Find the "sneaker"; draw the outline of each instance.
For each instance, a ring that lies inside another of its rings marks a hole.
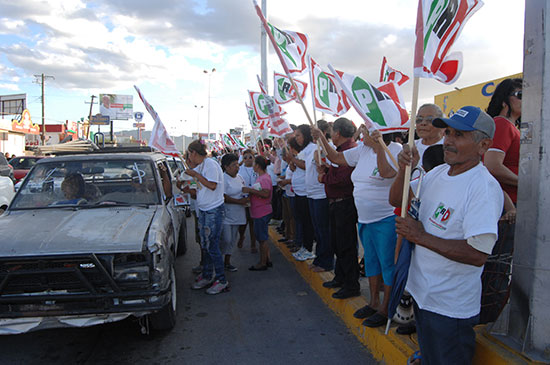
[[[316,255],[306,249],[304,249],[304,251],[302,255],[307,260],[316,258]]]
[[[198,265],[198,266],[192,268],[192,272],[196,274],[200,274],[202,271],[202,265]]]
[[[228,283],[227,281],[223,283],[218,280],[216,280],[206,291],[207,294],[209,294],[213,295],[218,294],[224,291],[228,290]]]
[[[193,282],[192,289],[193,289],[197,290],[202,289],[210,285],[214,280],[214,278],[213,277],[208,279],[204,278],[201,273],[196,279],[194,284]]]
[[[238,270],[237,267],[234,266],[230,264],[224,266],[225,270],[229,271],[230,272],[236,272]]]
[[[299,256],[300,258],[302,254],[305,250],[305,249],[306,248],[302,247],[297,250],[297,251],[292,254],[292,255],[296,260]]]

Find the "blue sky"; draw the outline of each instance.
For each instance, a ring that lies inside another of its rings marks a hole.
[[[33,82],[36,74],[44,73],[56,77],[46,82],[46,123],[53,123],[79,119],[88,115],[90,95],[104,93],[134,94],[134,111],[145,111],[132,86],[136,84],[155,108],[171,134],[189,134],[198,129],[205,133],[207,128],[208,76],[203,70],[217,69],[211,76],[211,132],[225,131],[236,126],[248,126],[244,107],[248,89],[257,90],[256,74],[260,74],[259,23],[251,1],[140,0],[132,1],[117,0],[103,1],[53,0],[46,2],[32,0],[0,1],[0,95],[26,93],[29,108],[34,121],[40,121],[40,85]],[[314,1],[268,0],[268,18],[278,27],[307,33],[310,40],[310,53],[322,66],[330,63],[339,69],[359,75],[372,82],[377,82],[382,56],[386,56],[390,65],[412,76],[412,46],[417,2],[413,0],[388,0],[383,2],[342,0],[336,4],[332,1]],[[484,6],[471,19],[453,49],[464,53],[464,67],[462,75],[455,85],[445,86],[431,80],[421,81],[420,102],[433,101],[433,95],[522,71],[523,21],[523,0],[486,0]],[[307,121],[297,104],[286,107],[291,122],[299,124]],[[272,87],[272,71],[283,71],[270,50],[268,83]],[[131,128],[133,121],[116,121],[116,130]],[[411,86],[409,82],[402,90],[406,101],[410,100]],[[144,120],[149,130],[153,125],[148,114]],[[94,114],[100,109],[95,104]]]

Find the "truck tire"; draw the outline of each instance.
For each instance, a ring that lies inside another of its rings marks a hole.
[[[168,303],[162,308],[157,312],[153,313],[149,315],[149,322],[151,326],[154,330],[161,331],[167,331],[172,330],[176,323],[176,310],[177,298],[175,266],[176,265],[172,264],[170,275],[171,279],[170,288],[170,299]]]

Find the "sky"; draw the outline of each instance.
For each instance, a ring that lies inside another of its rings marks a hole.
[[[44,74],[55,77],[45,81],[45,116],[47,125],[88,117],[91,95],[108,94],[133,95],[134,111],[146,111],[132,86],[136,84],[158,113],[170,134],[176,135],[206,132],[210,121],[210,132],[227,132],[229,128],[249,126],[244,104],[248,101],[248,90],[259,91],[256,75],[261,73],[260,42],[260,23],[251,0],[89,0],[0,0],[0,95],[26,93],[28,106],[34,122],[41,122],[40,86],[34,75]],[[417,0],[338,0],[267,0],[267,20],[279,28],[306,33],[309,38],[309,54],[324,67],[330,63],[337,69],[357,75],[372,83],[378,82],[382,58],[386,57],[390,65],[412,77],[413,50]],[[419,102],[433,102],[434,95],[523,71],[524,2],[520,0],[484,0],[484,5],[468,22],[452,50],[463,52],[464,66],[460,79],[452,85],[445,85],[433,80],[421,79]],[[296,124],[308,123],[299,104],[285,106],[289,122]],[[284,71],[269,44],[268,89],[273,90],[273,72]],[[402,86],[402,93],[409,107],[412,94],[412,81]],[[133,121],[114,121],[115,130],[131,129]],[[153,119],[145,112],[146,129],[152,129]],[[93,114],[100,113],[97,103],[93,108]],[[305,103],[311,114],[311,102]]]

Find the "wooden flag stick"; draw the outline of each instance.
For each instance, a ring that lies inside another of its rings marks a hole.
[[[413,80],[413,95],[412,100],[410,121],[409,132],[408,145],[410,148],[411,152],[414,145],[414,141],[416,122],[416,114],[418,101],[419,85],[419,77],[415,76]],[[402,198],[401,211],[401,217],[404,218],[406,217],[408,206],[410,185],[410,181],[412,166],[408,165],[405,170]],[[403,236],[398,236],[395,251],[395,262],[396,262],[401,248],[402,240]]]

